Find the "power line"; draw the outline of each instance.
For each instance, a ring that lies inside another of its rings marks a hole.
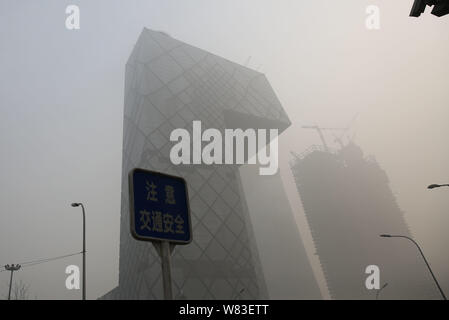
[[[65,258],[72,256],[74,256],[82,253],[82,251],[80,252],[78,252],[65,255],[48,258],[46,258],[19,263],[22,267],[23,268],[24,268],[48,262]],[[4,266],[2,266],[0,272],[3,272],[8,270],[4,269]]]
[[[35,260],[19,263],[23,266],[26,265],[35,264],[56,260],[72,256],[77,255],[83,253],[81,252],[83,251],[79,252],[63,255],[55,257],[42,259]]]

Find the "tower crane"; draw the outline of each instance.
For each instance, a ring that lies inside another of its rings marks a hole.
[[[344,128],[340,128],[324,127],[320,127],[317,125],[313,125],[315,126],[302,126],[302,128],[307,129],[313,129],[317,131],[319,135],[325,150],[327,153],[329,150],[329,149],[324,136],[323,131],[337,131],[335,130],[346,132],[349,128],[350,127]],[[341,138],[339,139],[336,138],[336,139],[342,146]]]

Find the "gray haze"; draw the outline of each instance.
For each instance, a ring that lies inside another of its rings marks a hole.
[[[449,292],[448,251],[449,189],[425,190],[429,183],[449,183],[449,152],[447,145],[449,112],[447,82],[449,74],[449,17],[436,18],[427,12],[417,19],[407,17],[413,0],[390,1],[362,0],[276,1],[272,0],[222,1],[193,0],[127,1],[12,1],[0,2],[0,147],[2,151],[0,170],[0,264],[17,263],[81,251],[81,211],[68,205],[75,200],[85,202],[88,218],[88,298],[95,299],[117,285],[124,76],[125,63],[143,27],[164,31],[176,38],[239,63],[249,62],[248,66],[266,74],[292,122],[292,126],[283,133],[280,140],[280,172],[307,251],[324,297],[328,297],[306,223],[288,165],[291,149],[300,152],[312,144],[320,143],[317,133],[299,128],[305,124],[318,124],[324,126],[346,126],[354,116],[359,114],[352,131],[355,140],[367,154],[373,154],[389,176],[391,185],[415,238],[420,242],[445,291]],[[78,299],[81,292],[65,290],[65,267],[70,264],[81,264],[78,256],[25,268],[16,274],[16,279],[30,284],[30,297]],[[365,28],[365,7],[370,4],[379,5],[381,12],[381,30],[371,32]],[[81,30],[70,31],[65,28],[65,7],[70,4],[78,4],[81,11]],[[3,271],[0,275],[0,295],[5,294],[9,274]]]

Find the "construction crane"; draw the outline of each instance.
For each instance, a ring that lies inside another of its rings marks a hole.
[[[307,129],[313,129],[317,131],[323,144],[325,151],[329,152],[329,149],[324,136],[323,131],[342,131],[342,134],[339,136],[334,135],[335,141],[339,143],[342,149],[344,146],[342,139],[344,134],[353,126],[358,116],[358,113],[353,116],[353,117],[345,128],[319,127],[318,125],[310,126],[302,126],[302,128]]]
[[[338,128],[324,127],[320,127],[316,125],[312,126],[302,126],[302,128],[307,129],[313,129],[317,131],[323,144],[325,151],[327,152],[330,150],[329,149],[324,136],[323,131],[328,131],[326,130],[335,131],[337,130],[345,132],[349,129],[349,127],[343,128]],[[341,138],[336,138],[336,142],[337,140],[343,147],[341,140]]]

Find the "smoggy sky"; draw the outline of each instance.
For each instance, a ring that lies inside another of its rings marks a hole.
[[[408,17],[413,0],[382,1],[378,0],[325,0],[305,1],[269,0],[223,1],[198,0],[180,1],[170,0],[24,1],[3,0],[0,4],[0,172],[0,265],[81,252],[81,213],[79,208],[70,208],[70,202],[83,201],[87,207],[88,277],[88,298],[97,298],[117,285],[124,76],[125,63],[143,27],[164,31],[175,38],[265,73],[292,121],[292,126],[282,134],[280,141],[281,174],[305,244],[325,298],[326,294],[309,233],[288,165],[291,150],[301,152],[310,145],[320,143],[317,132],[301,129],[301,125],[319,124],[323,126],[344,127],[358,114],[349,132],[366,153],[374,155],[389,176],[391,185],[415,238],[419,241],[444,289],[449,292],[448,251],[449,189],[425,190],[429,183],[449,183],[449,161],[448,136],[449,16],[438,18],[426,12],[419,18]],[[65,290],[65,267],[70,264],[81,264],[81,256],[77,256],[25,268],[14,275],[17,279],[29,284],[31,297],[78,299],[81,292]],[[81,13],[81,30],[70,31],[65,28],[65,7],[70,4],[79,5]],[[365,28],[366,6],[379,5],[381,22],[380,31]],[[9,274],[3,271],[0,275],[0,294],[6,294]],[[327,135],[329,143],[333,144],[333,135]]]

